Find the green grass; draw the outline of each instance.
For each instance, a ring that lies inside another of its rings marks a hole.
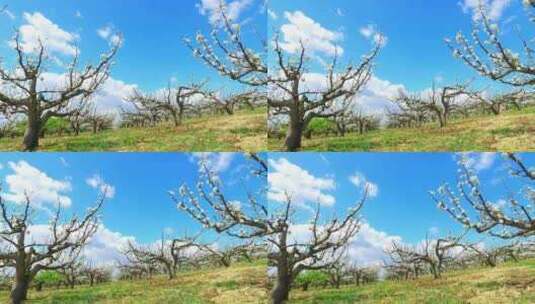
[[[266,150],[266,108],[258,108],[253,111],[249,110],[242,110],[231,116],[225,115],[209,116],[187,120],[179,127],[164,125],[151,128],[134,128],[109,130],[95,135],[89,132],[74,136],[70,135],[62,136],[50,136],[40,140],[40,146],[39,150],[44,151],[256,151]],[[0,151],[16,151],[21,149],[22,138],[6,139],[0,139]]]
[[[437,124],[431,124],[418,128],[385,129],[373,131],[363,135],[352,133],[348,134],[344,137],[328,136],[317,136],[309,140],[303,139],[303,150],[314,151],[524,151],[535,151],[535,106],[518,111],[510,111],[498,116],[481,116],[455,120],[451,121],[446,128],[439,128]],[[282,139],[269,139],[268,148],[272,151],[279,151],[284,150]]]
[[[220,268],[205,270],[179,273],[176,279],[170,280],[164,277],[155,277],[149,280],[111,282],[94,286],[78,286],[73,289],[46,289],[40,292],[30,291],[27,303],[44,304],[64,304],[101,303],[105,304],[118,303],[124,304],[137,303],[181,303],[194,304],[215,303],[219,304],[242,303],[265,303],[267,298],[266,287],[266,261],[255,263],[245,263],[233,265],[229,268]],[[0,302],[7,301],[8,296],[7,291],[0,291]]]
[[[415,280],[401,281],[384,281],[361,286],[349,285],[337,289],[329,288],[311,288],[307,291],[296,289],[292,290],[290,304],[339,304],[362,303],[405,303],[409,304],[430,303],[462,303],[485,304],[489,303],[518,304],[535,303],[535,258],[516,263],[512,262],[500,265],[495,268],[483,267],[445,273],[441,279],[436,280],[427,276]],[[108,304],[117,303],[125,304],[136,303],[182,303],[193,304],[268,303],[268,287],[266,261],[260,260],[253,263],[239,263],[227,268],[215,268],[179,273],[176,279],[170,280],[162,276],[156,277],[149,280],[110,282],[93,287],[85,286],[77,286],[73,289],[46,289],[40,292],[30,290],[28,303],[42,304],[63,303],[67,304],[98,303]],[[8,291],[0,291],[0,302],[7,301]]]
[[[291,304],[338,304],[361,303],[472,303],[515,303],[522,304],[535,303],[535,260],[527,260],[517,263],[509,263],[493,268],[478,268],[452,272],[444,274],[443,278],[436,280],[430,277],[423,277],[417,280],[401,281],[387,281],[374,283],[360,287],[354,286],[345,286],[338,289],[310,289],[306,291],[294,290],[291,295]]]

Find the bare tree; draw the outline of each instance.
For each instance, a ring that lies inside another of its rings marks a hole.
[[[327,266],[325,270],[327,273],[329,277],[331,286],[337,289],[339,289],[345,274],[345,268],[346,266],[343,260],[341,258],[336,261],[331,263]]]
[[[55,87],[47,87],[43,82],[43,74],[46,63],[51,58],[47,56],[45,47],[40,43],[35,56],[23,49],[18,32],[13,41],[17,58],[15,67],[10,71],[0,65],[0,80],[5,84],[0,92],[0,111],[6,116],[18,114],[26,116],[27,126],[23,141],[23,149],[27,151],[33,151],[37,149],[39,144],[39,136],[48,119],[52,117],[68,117],[77,111],[72,107],[75,101],[82,102],[90,97],[108,78],[113,59],[121,44],[115,44],[108,53],[101,56],[100,61],[97,65],[88,65],[82,69],[78,68],[79,58],[78,51],[67,65],[67,69],[63,75],[63,84],[59,84]]]
[[[84,122],[88,123],[91,129],[93,134],[103,131],[112,127],[114,119],[113,115],[111,114],[100,113],[96,107],[94,107],[88,111],[90,112],[84,113],[85,117]]]
[[[397,96],[393,99],[391,101],[394,107],[388,107],[387,112],[390,122],[396,121],[402,125],[406,125],[406,127],[419,127],[428,120],[430,114],[429,112],[429,108],[424,106],[423,102],[421,102],[421,96],[416,94],[410,95],[403,91],[399,91]]]
[[[306,77],[307,61],[305,46],[301,43],[298,58],[287,58],[279,43],[278,34],[274,40],[274,51],[277,65],[270,78],[270,92],[268,95],[268,104],[270,108],[270,115],[284,115],[288,117],[288,129],[285,141],[287,151],[295,151],[300,148],[303,134],[311,120],[315,117],[332,117],[342,112],[349,101],[362,90],[372,75],[373,63],[383,43],[377,43],[369,54],[364,56],[358,65],[350,64],[338,72],[337,59],[336,53],[325,74],[325,88],[305,88],[304,81]],[[275,94],[271,91],[279,91],[283,94]]]
[[[253,50],[250,45],[246,45],[241,35],[241,25],[235,24],[236,20],[232,20],[227,13],[228,8],[224,1],[219,1],[218,13],[220,17],[217,23],[213,25],[211,33],[208,37],[200,32],[198,32],[193,42],[191,38],[185,38],[184,42],[192,51],[195,57],[200,58],[205,64],[218,72],[222,76],[246,85],[257,87],[267,84],[267,75],[268,69],[265,60],[267,49],[265,39],[260,39],[262,40],[258,50]]]
[[[26,299],[29,286],[35,276],[42,270],[56,270],[61,269],[71,261],[60,258],[80,250],[98,229],[98,214],[104,202],[105,194],[101,194],[97,200],[96,205],[88,210],[86,214],[81,218],[74,216],[64,222],[61,205],[58,205],[48,224],[49,232],[49,239],[43,241],[31,239],[29,234],[32,223],[31,217],[33,210],[30,197],[25,194],[25,201],[22,205],[22,211],[18,212],[9,206],[9,204],[0,196],[0,206],[2,214],[2,221],[0,236],[7,246],[0,251],[0,260],[3,267],[9,267],[14,269],[14,282],[12,286],[10,297],[10,303],[15,304],[23,303]]]
[[[216,108],[229,115],[233,115],[237,106],[241,103],[247,102],[248,104],[252,104],[250,102],[250,98],[255,95],[255,91],[239,93],[237,94],[231,94],[227,96],[221,96],[219,93],[211,91],[206,91],[202,93],[204,97],[210,100],[215,104]]]
[[[470,97],[477,101],[478,104],[485,109],[486,109],[495,115],[499,115],[511,105],[519,110],[525,102],[530,96],[523,90],[516,90],[516,91],[505,93],[500,94],[488,95],[483,92],[473,92],[469,93]]]
[[[413,272],[416,278],[418,275],[418,267],[415,265],[426,265],[429,271],[435,279],[439,279],[447,263],[455,259],[456,255],[454,249],[464,248],[461,242],[462,238],[466,235],[467,231],[458,236],[450,236],[433,240],[427,235],[423,243],[416,246],[411,246],[400,244],[396,242],[393,243],[391,248],[387,251],[393,263],[403,267],[407,270],[407,273]]]
[[[198,84],[194,84],[189,86],[179,86],[174,93],[169,86],[165,95],[165,101],[161,103],[163,108],[166,109],[172,118],[175,126],[177,126],[181,124],[186,111],[187,109],[192,107],[191,102],[191,98],[197,95],[201,94],[201,90],[205,83]]]
[[[459,84],[449,86],[437,87],[434,81],[430,90],[431,91],[425,91],[418,94],[408,95],[404,92],[400,92],[395,102],[404,117],[406,117],[410,127],[411,122],[415,122],[416,124],[420,124],[424,121],[426,113],[431,113],[439,123],[440,128],[446,127],[450,116],[457,110],[458,110],[462,101],[462,97],[468,97],[467,90],[469,83]]]
[[[82,274],[82,268],[84,264],[84,260],[80,257],[81,247],[80,249],[66,253],[60,260],[63,266],[57,270],[63,277],[64,282],[67,287],[73,289],[77,283],[81,283],[80,278]]]
[[[501,33],[498,25],[490,19],[486,2],[481,1],[477,9],[478,19],[474,25],[471,33],[472,39],[467,38],[462,32],[458,32],[454,40],[446,39],[447,44],[453,53],[454,57],[459,58],[467,65],[483,76],[506,84],[519,87],[528,85],[530,86],[535,84],[535,68],[533,58],[534,52],[532,46],[532,39],[521,39],[521,48],[524,53],[522,57],[516,52],[505,45],[501,39]],[[524,3],[527,9],[535,9],[535,3],[530,0],[524,1]],[[529,20],[533,22],[532,15]]]
[[[345,272],[350,275],[355,285],[359,286],[366,283],[372,282],[377,280],[378,274],[378,269],[374,267],[366,267],[360,266],[355,263],[351,263],[346,266]]]
[[[520,237],[527,237],[535,235],[535,215],[532,207],[535,200],[533,184],[535,180],[535,173],[518,155],[511,153],[506,153],[505,158],[510,167],[509,178],[524,182],[517,193],[511,193],[502,201],[506,204],[502,206],[487,198],[482,188],[482,184],[475,169],[471,167],[468,159],[465,155],[460,157],[458,161],[459,173],[457,186],[460,193],[454,192],[446,182],[436,191],[432,191],[431,195],[438,207],[452,216],[455,220],[468,228],[474,229],[480,233],[486,233],[504,239],[510,239]],[[465,210],[466,206],[470,211]]]
[[[225,267],[230,267],[232,262],[241,257],[251,261],[250,252],[251,248],[253,248],[252,244],[248,243],[234,246],[229,246],[225,248],[219,248],[213,244],[204,244],[196,242],[192,242],[190,246],[198,249],[199,251],[204,253],[207,257],[216,261],[218,265]]]
[[[178,193],[171,192],[171,196],[179,208],[188,214],[208,229],[240,239],[265,240],[273,249],[268,255],[270,264],[277,268],[277,282],[271,294],[271,302],[278,304],[287,300],[292,283],[299,273],[307,269],[323,269],[328,267],[342,251],[341,250],[358,231],[359,227],[359,220],[358,215],[367,196],[367,188],[362,198],[348,213],[345,217],[332,219],[324,224],[318,206],[311,227],[311,239],[304,243],[293,242],[288,238],[292,224],[291,215],[296,211],[290,197],[281,208],[281,212],[273,211],[269,212],[265,198],[265,187],[252,193],[247,191],[248,203],[242,202],[239,206],[232,202],[223,192],[220,177],[204,163],[200,163],[201,178],[197,185],[196,194],[186,185],[181,186]],[[264,185],[267,174],[268,166],[262,155],[251,154],[248,175],[247,179],[260,179]]]
[[[359,213],[367,197],[368,190],[365,189],[363,196],[349,211],[344,217],[331,219],[322,224],[323,218],[318,204],[309,228],[311,232],[311,239],[304,242],[293,241],[290,237],[290,230],[293,225],[292,214],[296,213],[290,195],[279,211],[273,211],[278,215],[275,219],[275,234],[268,236],[268,243],[274,248],[269,256],[270,265],[274,266],[277,270],[276,282],[271,294],[272,303],[283,303],[288,300],[290,290],[293,282],[302,271],[324,269],[328,268],[344,254],[344,249],[350,239],[356,235],[360,227]]]
[[[501,246],[489,247],[481,246],[481,244],[476,243],[472,244],[465,245],[465,248],[476,254],[483,264],[490,267],[496,267],[499,262],[507,257],[513,257],[516,261],[516,252],[518,248],[518,243],[513,243]]]
[[[143,127],[145,123],[146,124],[152,127],[163,121],[165,117],[164,113],[159,105],[159,102],[155,94],[147,94],[140,91],[136,89],[126,99],[135,109],[133,113],[124,111],[123,120],[128,118],[124,116],[131,115],[137,117],[143,121]]]
[[[90,261],[85,261],[81,268],[81,272],[84,273],[87,278],[90,287],[92,287],[96,284],[108,281],[111,276],[111,273],[105,268],[101,266],[97,266],[94,262]]]
[[[82,130],[83,126],[83,124],[87,121],[87,117],[91,114],[92,110],[92,106],[89,105],[91,104],[84,104],[83,106],[79,107],[77,107],[75,111],[69,117],[69,122],[71,129],[75,136],[78,136]]]
[[[142,264],[161,267],[165,272],[170,280],[175,278],[179,260],[177,255],[179,251],[178,247],[179,243],[166,240],[165,235],[162,234],[162,237],[158,244],[145,246],[134,244],[133,242],[129,242],[126,250],[124,254],[131,257]]]

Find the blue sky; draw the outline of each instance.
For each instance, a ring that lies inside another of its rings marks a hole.
[[[270,161],[268,202],[271,210],[276,210],[279,205],[276,194],[286,190],[292,196],[295,206],[295,220],[291,223],[298,228],[310,220],[310,208],[320,201],[324,220],[334,214],[340,217],[361,197],[363,186],[368,183],[371,195],[365,203],[361,214],[365,222],[354,243],[356,255],[365,262],[379,261],[384,255],[382,247],[394,240],[417,244],[428,234],[433,237],[462,232],[462,227],[437,208],[429,193],[445,182],[455,185],[457,172],[456,155],[450,153],[271,153],[268,156]],[[186,231],[191,236],[200,230],[200,226],[186,215],[178,211],[168,194],[168,190],[176,190],[184,183],[195,189],[198,173],[197,161],[201,155],[178,153],[0,153],[0,178],[3,198],[14,203],[24,190],[30,191],[33,205],[40,210],[51,209],[59,199],[69,212],[81,213],[94,202],[100,189],[106,188],[108,193],[102,219],[103,227],[95,238],[96,245],[89,246],[97,257],[115,258],[119,247],[129,240],[147,244],[158,240],[163,232],[171,236],[182,236]],[[259,189],[258,181],[246,179],[244,173],[246,161],[242,154],[214,153],[205,155],[213,169],[219,172],[228,200],[246,201],[243,185],[250,189]],[[496,178],[506,175],[508,169],[500,156],[493,153],[467,155],[480,176],[486,196],[490,201],[497,201],[511,190],[519,189],[518,182]],[[202,240],[225,245],[233,242],[226,237],[207,232]],[[479,241],[496,242],[481,235],[471,234],[470,239]],[[535,155],[527,154],[522,156],[529,166],[535,162]],[[36,217],[35,225],[43,224],[43,217]]]
[[[74,212],[80,214],[88,207],[93,205],[102,185],[106,185],[108,195],[102,214],[102,222],[106,230],[96,235],[98,240],[106,239],[113,243],[104,246],[118,246],[132,236],[139,243],[151,243],[159,239],[163,231],[171,237],[182,237],[187,232],[189,236],[196,235],[201,227],[188,216],[178,210],[168,194],[169,190],[176,190],[184,182],[194,189],[198,174],[197,162],[200,156],[180,153],[45,153],[33,154],[11,153],[0,153],[0,177],[4,199],[15,202],[17,195],[26,190],[30,192],[34,206],[53,210],[58,199],[71,202],[65,209],[67,213]],[[244,158],[242,154],[222,153],[207,156],[225,182],[223,188],[229,200],[245,200],[244,193],[237,183],[242,181]],[[223,245],[229,241],[226,237],[207,232],[202,236],[202,240],[209,242],[215,241]],[[44,211],[38,211],[34,225],[43,224]],[[256,187],[253,181],[244,181],[246,186]]]
[[[484,80],[459,60],[454,58],[444,39],[449,38],[454,39],[458,30],[470,36],[474,15],[473,7],[478,4],[478,0],[451,0],[447,1],[411,0],[361,0],[357,1],[349,0],[317,1],[297,0],[293,1],[271,0],[269,6],[268,21],[269,37],[274,37],[274,32],[279,32],[281,41],[293,41],[304,40],[308,50],[317,48],[309,62],[309,73],[322,73],[325,69],[319,64],[322,60],[328,62],[333,53],[326,48],[322,49],[321,44],[331,44],[339,49],[341,67],[349,62],[358,62],[361,56],[371,49],[375,35],[379,33],[386,38],[386,42],[376,61],[375,76],[356,99],[362,104],[364,109],[380,113],[388,103],[387,100],[394,97],[400,89],[417,92],[430,88],[435,79],[438,86],[475,79],[474,88],[498,91],[506,88],[493,82]],[[501,27],[503,41],[515,51],[521,52],[522,48],[517,32],[528,38],[533,35],[532,25],[520,0],[483,0],[490,8],[492,20]],[[298,30],[293,32],[288,25],[296,26]]]
[[[458,155],[450,153],[270,153],[270,174],[269,181],[272,194],[278,190],[287,191],[294,198],[296,213],[293,225],[307,224],[312,214],[308,209],[320,202],[324,219],[328,219],[334,213],[341,217],[360,198],[365,180],[371,184],[370,198],[365,202],[361,215],[367,224],[357,236],[355,252],[365,261],[380,261],[384,254],[380,246],[394,240],[417,245],[429,233],[430,238],[443,237],[451,233],[455,234],[463,232],[464,228],[436,206],[429,192],[447,181],[456,190]],[[508,173],[507,163],[499,154],[489,153],[475,153],[467,155],[473,168],[477,169],[486,197],[491,201],[497,201],[511,191],[520,189],[517,181],[502,178]],[[471,233],[468,238],[473,241],[482,241],[492,244],[499,241],[486,236]],[[529,167],[535,160],[535,154],[521,155]],[[275,195],[268,198],[272,208],[275,211],[280,205]],[[359,176],[357,185],[351,181],[351,177]]]
[[[288,21],[283,13],[300,11],[320,24],[326,29],[343,33],[343,38],[338,41],[339,46],[344,48],[343,58],[347,61],[352,58],[355,62],[364,51],[370,48],[370,43],[359,31],[370,24],[386,36],[388,40],[377,61],[376,76],[396,84],[403,84],[410,90],[422,90],[428,87],[434,78],[439,76],[448,81],[473,77],[474,73],[463,64],[454,58],[444,42],[444,38],[453,38],[459,30],[469,34],[472,23],[472,10],[463,9],[464,0],[454,1],[402,0],[397,1],[379,0],[363,0],[355,1],[347,0],[317,1],[297,0],[293,1],[271,0],[269,9],[278,17],[269,19],[269,30],[277,30]],[[492,1],[509,3],[503,8],[497,21],[505,33],[509,32],[513,25],[528,29],[530,24],[519,0],[494,0]],[[505,40],[515,42],[515,38]]]
[[[77,45],[81,51],[82,62],[98,60],[99,54],[107,50],[109,37],[103,38],[97,31],[109,29],[111,33],[120,32],[124,39],[124,44],[116,58],[116,63],[112,70],[112,79],[123,82],[110,90],[108,98],[121,99],[115,91],[127,89],[127,85],[137,86],[144,90],[155,90],[166,87],[170,79],[176,79],[176,83],[189,84],[194,81],[210,79],[210,87],[216,89],[237,87],[215,73],[194,57],[182,40],[186,36],[193,39],[199,30],[209,35],[211,29],[210,20],[212,13],[210,6],[215,0],[148,1],[144,0],[120,1],[107,1],[103,0],[87,1],[53,0],[42,1],[32,0],[5,0],[0,3],[8,5],[8,13],[0,15],[0,56],[10,62],[14,59],[13,52],[5,42],[12,37],[14,30],[37,21],[37,12],[58,28],[43,30],[44,26],[37,26],[47,33],[62,31],[75,37],[71,40],[63,41],[68,45]],[[242,36],[252,49],[260,46],[260,38],[265,40],[266,17],[261,0],[240,0],[235,2],[241,4],[233,15],[238,22],[242,23]],[[62,58],[67,57],[65,53],[59,50],[54,55]],[[51,67],[50,71],[61,73],[57,67]],[[61,40],[56,35],[53,40]]]

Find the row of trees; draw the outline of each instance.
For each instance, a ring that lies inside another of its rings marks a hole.
[[[448,86],[438,87],[433,83],[431,90],[418,93],[410,94],[405,92],[401,92],[391,101],[393,106],[386,108],[389,127],[419,127],[426,123],[437,122],[440,128],[446,127],[451,118],[457,117],[465,117],[490,113],[494,115],[499,115],[505,111],[511,109],[519,110],[534,103],[535,99],[532,93],[527,92],[524,90],[515,90],[511,92],[495,94],[493,95],[485,91],[477,91],[469,89],[469,83],[465,83]]]
[[[249,243],[221,248],[216,244],[209,244],[198,241],[200,234],[195,237],[186,237],[167,240],[164,235],[158,244],[145,245],[141,245],[129,242],[123,252],[124,259],[118,262],[118,268],[123,279],[132,279],[149,278],[156,274],[165,274],[170,280],[175,278],[177,273],[184,270],[194,269],[198,269],[202,267],[230,267],[232,263],[242,260],[251,261],[260,258],[265,257],[265,247]]]
[[[87,107],[95,94],[109,78],[114,59],[121,46],[122,38],[112,43],[109,51],[101,56],[97,63],[80,66],[78,48],[73,56],[60,66],[66,68],[60,76],[60,81],[51,85],[46,83],[45,74],[47,67],[54,64],[54,55],[49,53],[46,46],[41,40],[35,49],[24,49],[18,30],[12,42],[15,56],[14,64],[10,67],[0,64],[0,112],[5,119],[17,121],[21,119],[26,121],[22,148],[26,151],[35,151],[38,147],[43,128],[52,117],[66,118],[73,122],[74,135],[81,131],[80,120],[88,118]],[[241,92],[226,96],[219,92],[201,89],[205,83],[199,83],[188,86],[169,87],[158,94],[148,94],[137,91],[127,98],[132,108],[121,112],[124,127],[137,126],[150,126],[163,121],[172,121],[175,126],[180,124],[184,116],[197,115],[206,112],[220,112],[232,115],[237,108],[264,105],[266,101],[265,92],[260,88],[263,81],[255,75],[267,73],[261,57],[242,43],[239,28],[227,17],[225,3],[221,2],[221,21],[225,26],[215,25],[209,39],[200,33],[196,36],[195,43],[188,38],[184,40],[195,56],[200,58],[224,77],[236,80],[247,88]],[[100,129],[103,125],[102,118],[107,122],[110,118],[101,116],[93,125],[92,130]],[[9,129],[10,123],[3,125]]]
[[[391,247],[386,250],[388,258],[384,266],[387,271],[388,278],[400,280],[416,279],[424,275],[431,275],[436,279],[441,278],[443,273],[449,271],[459,269],[465,269],[469,267],[478,267],[482,265],[492,267],[496,267],[498,263],[511,260],[516,261],[521,259],[535,256],[535,247],[529,243],[514,243],[503,245],[488,246],[481,242],[469,242],[464,239],[466,232],[457,236],[450,236],[434,239],[430,239],[428,235],[424,241],[415,246],[398,243],[393,243]]]
[[[176,127],[182,124],[183,120],[188,117],[199,117],[205,114],[218,114],[223,113],[229,115],[233,115],[237,109],[246,108],[253,109],[264,104],[265,100],[261,95],[253,91],[226,96],[221,96],[219,92],[203,89],[205,83],[186,86],[180,86],[176,89],[169,86],[165,90],[150,94],[135,90],[126,100],[131,105],[130,109],[123,109],[121,113],[121,121],[123,127],[151,127],[163,123],[171,122]]]
[[[415,127],[430,122],[438,122],[441,128],[446,126],[451,117],[465,117],[473,114],[490,113],[497,115],[510,108],[519,109],[534,102],[532,90],[535,72],[532,43],[530,39],[521,39],[522,54],[507,47],[502,40],[500,29],[489,17],[487,2],[481,1],[476,13],[481,17],[475,23],[469,38],[459,31],[454,40],[446,39],[447,46],[452,50],[454,57],[461,60],[482,77],[514,89],[498,93],[486,90],[469,89],[469,82],[438,87],[434,83],[431,89],[417,94],[401,92],[392,101],[392,106],[387,107],[386,114],[389,127]],[[275,122],[280,125],[287,125],[285,145],[287,150],[294,151],[301,147],[301,138],[305,134],[311,120],[316,117],[330,117],[334,121],[340,121],[336,118],[342,112],[352,109],[358,95],[366,85],[372,74],[374,61],[383,43],[379,42],[369,54],[364,56],[359,65],[350,65],[336,72],[337,58],[336,54],[325,72],[325,84],[313,89],[307,88],[305,81],[308,69],[306,51],[303,42],[295,56],[287,56],[279,45],[277,33],[274,39],[272,52],[275,58],[274,68],[265,81],[269,86],[269,95],[270,117],[284,116],[284,119]],[[530,1],[524,1],[527,11],[535,8],[534,3]],[[278,136],[275,129],[272,135]]]
[[[409,95],[402,93],[393,101],[396,106],[394,111],[388,114],[393,126],[414,126],[430,120],[438,121],[441,127],[446,126],[449,115],[461,115],[465,116],[473,112],[479,113],[483,111],[498,115],[507,109],[512,108],[520,109],[524,105],[533,103],[533,92],[532,87],[534,83],[535,67],[534,68],[532,41],[521,39],[522,55],[510,48],[503,42],[499,26],[490,19],[486,2],[480,1],[477,11],[478,17],[469,36],[461,32],[457,33],[455,39],[446,39],[446,43],[453,53],[454,57],[460,59],[469,67],[477,72],[480,76],[513,88],[510,92],[500,93],[487,92],[483,90],[470,90],[467,84],[460,84],[438,88],[433,85],[431,92]],[[531,1],[522,1],[528,11],[535,9],[535,3]]]

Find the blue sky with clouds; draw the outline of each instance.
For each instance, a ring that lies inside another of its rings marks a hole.
[[[96,62],[100,54],[108,50],[108,43],[115,33],[120,33],[125,41],[115,60],[110,83],[103,88],[108,107],[117,106],[128,91],[135,86],[148,91],[165,88],[170,80],[186,85],[194,81],[210,80],[209,86],[214,89],[237,89],[236,84],[221,77],[195,58],[182,39],[188,37],[194,39],[198,30],[209,36],[213,19],[216,14],[213,8],[220,0],[149,1],[145,0],[119,1],[107,1],[103,0],[87,1],[52,0],[43,1],[29,0],[5,0],[0,2],[7,5],[7,11],[0,16],[0,57],[9,63],[15,59],[14,54],[6,42],[12,37],[15,29],[27,33],[27,41],[39,35],[48,39],[54,46],[50,53],[66,62],[74,46],[78,46],[81,52],[82,62]],[[229,15],[242,25],[242,37],[252,49],[260,46],[265,37],[267,23],[263,1],[257,0],[229,0]],[[62,69],[51,65],[48,71],[61,73]]]
[[[11,202],[17,202],[24,191],[29,191],[34,206],[40,210],[52,209],[59,200],[68,212],[80,213],[92,204],[100,190],[107,189],[108,196],[103,212],[102,227],[89,247],[96,257],[109,261],[116,258],[119,248],[129,240],[147,244],[158,240],[163,232],[171,236],[181,236],[186,232],[191,235],[200,230],[201,226],[177,210],[167,191],[176,190],[183,182],[195,189],[198,173],[197,160],[201,157],[208,157],[210,166],[219,173],[224,184],[223,189],[229,200],[246,201],[242,185],[250,189],[258,189],[263,185],[245,178],[246,160],[242,154],[225,153],[201,154],[167,153],[50,153],[44,154],[0,153],[0,178],[3,198]],[[429,193],[446,181],[455,186],[458,154],[446,153],[269,153],[268,200],[271,211],[281,206],[281,192],[290,194],[295,204],[294,237],[307,232],[306,225],[312,216],[311,209],[319,202],[325,220],[333,215],[340,217],[361,198],[363,186],[368,184],[369,198],[365,203],[361,214],[365,224],[351,244],[357,258],[364,263],[378,263],[384,256],[383,248],[395,240],[416,245],[429,233],[432,238],[462,231],[462,227],[437,208]],[[508,168],[501,156],[493,153],[467,154],[473,168],[478,171],[487,199],[497,202],[511,191],[520,189],[518,181],[500,178],[507,175]],[[212,233],[206,233],[202,238],[209,242],[215,241],[223,245],[233,241],[223,236],[219,237]],[[526,153],[523,157],[529,167],[535,163],[535,155]],[[470,239],[479,241],[496,242],[480,235],[471,234]],[[36,217],[35,225],[43,224],[42,217]]]
[[[293,224],[300,225],[308,223],[313,213],[310,209],[319,201],[325,221],[333,214],[342,216],[360,199],[363,187],[366,182],[370,184],[369,198],[364,204],[361,215],[366,224],[353,242],[356,254],[363,262],[379,262],[385,256],[382,248],[393,240],[416,244],[425,238],[428,232],[430,237],[446,236],[450,233],[460,233],[465,229],[437,207],[429,192],[447,182],[456,190],[458,154],[449,153],[270,153],[269,200],[271,208],[275,211],[280,204],[277,193],[288,193],[292,196],[296,212]],[[501,155],[493,153],[472,153],[465,156],[470,160],[470,164],[478,173],[487,199],[496,202],[500,199],[507,199],[507,194],[521,189],[517,180],[506,179],[509,167]],[[468,236],[472,241],[482,241],[492,244],[500,241],[473,233]],[[521,155],[528,166],[534,165],[535,154]]]
[[[131,237],[140,243],[151,243],[159,239],[163,232],[172,237],[182,237],[186,232],[190,236],[197,234],[202,228],[188,216],[178,210],[167,192],[176,189],[184,183],[195,189],[198,173],[197,161],[202,157],[208,157],[210,166],[218,171],[224,183],[223,190],[230,200],[244,201],[246,197],[241,187],[242,183],[248,187],[256,188],[254,181],[242,180],[245,160],[243,155],[231,153],[200,155],[177,153],[45,153],[33,154],[11,153],[0,153],[2,193],[5,200],[16,203],[23,192],[28,191],[32,199],[32,205],[39,209],[33,224],[44,224],[45,209],[53,210],[59,200],[65,208],[66,213],[83,213],[85,209],[93,205],[100,190],[106,189],[107,197],[102,214],[103,231],[98,232],[96,238],[98,244],[102,239],[109,240],[103,246],[111,252]],[[229,241],[226,237],[207,232],[200,239],[209,242],[217,241],[221,246]]]
[[[375,74],[366,87],[356,99],[363,104],[363,108],[375,112],[381,112],[388,103],[386,101],[394,96],[401,89],[416,92],[430,88],[434,79],[440,86],[474,79],[474,86],[492,91],[506,89],[504,87],[482,79],[474,72],[454,57],[443,39],[448,38],[454,39],[458,30],[469,35],[476,15],[474,9],[478,6],[479,0],[450,0],[446,1],[412,0],[361,0],[357,1],[347,0],[317,1],[297,0],[293,1],[271,0],[269,5],[268,22],[269,36],[274,38],[274,33],[279,32],[280,40],[288,45],[297,43],[300,39],[305,42],[308,53],[312,53],[308,72],[317,73],[323,72],[321,61],[329,61],[335,48],[339,49],[340,63],[358,62],[361,56],[371,49],[372,42],[381,34],[385,42],[376,62]],[[521,52],[522,46],[518,36],[529,37],[533,34],[533,28],[520,0],[482,0],[489,8],[489,15],[495,23],[500,26],[503,40],[514,50]]]
[[[376,76],[396,84],[403,84],[410,90],[422,90],[428,87],[433,78],[440,77],[449,82],[474,76],[471,70],[453,58],[450,51],[444,42],[444,38],[453,38],[459,30],[469,34],[472,23],[473,12],[471,8],[477,0],[432,1],[424,0],[402,0],[398,1],[378,0],[365,0],[355,1],[347,0],[317,1],[297,0],[293,1],[273,0],[269,4],[270,13],[269,30],[280,30],[282,25],[289,23],[287,14],[300,11],[327,30],[340,33],[339,38],[332,41],[344,49],[343,58],[347,61],[351,59],[358,60],[360,55],[371,46],[363,34],[363,30],[371,26],[387,37],[387,42],[377,61]],[[530,26],[520,0],[491,0],[496,6],[495,20],[501,25],[504,33],[510,32],[514,26],[525,28]]]

